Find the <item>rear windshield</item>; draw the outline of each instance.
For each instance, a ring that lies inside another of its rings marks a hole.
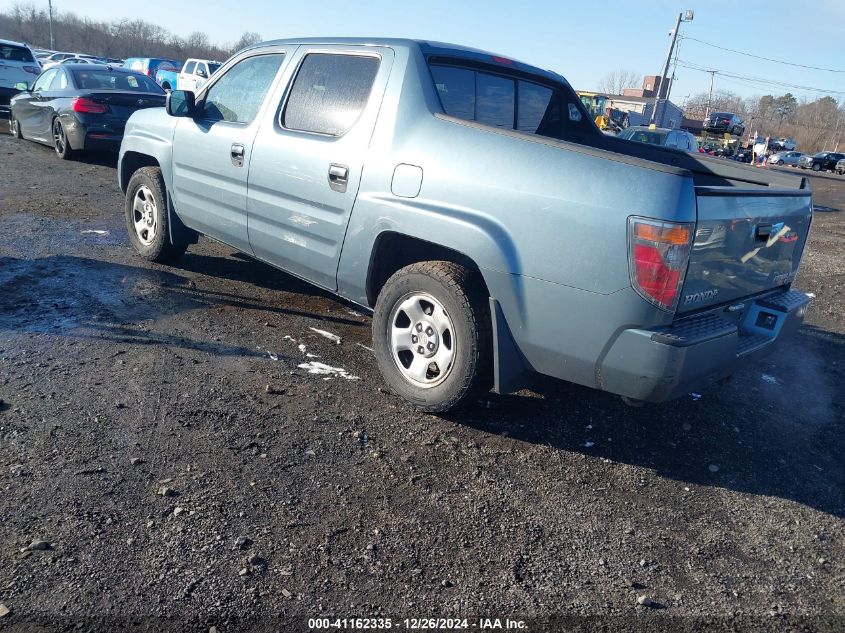
[[[221,64],[214,63],[210,63],[208,64],[209,68],[209,72],[212,74],[218,70],[221,66]]]
[[[477,67],[465,67],[458,62],[454,65],[443,63],[431,64],[430,69],[443,109],[447,115],[496,127],[563,140],[581,142],[598,134],[597,129],[586,113],[580,100],[565,84],[552,84],[541,78],[520,74],[511,75],[496,68]]]
[[[8,61],[25,62],[36,62],[30,50],[25,47],[16,46],[7,44],[2,44],[0,47],[0,59]]]
[[[648,130],[635,130],[627,129],[618,135],[618,137],[628,140],[656,145],[664,145],[669,132],[659,132]]]
[[[104,69],[84,70],[71,70],[76,86],[81,89],[100,90],[115,90],[145,92],[164,94],[164,90],[157,84],[146,76],[137,73],[117,72]]]
[[[715,113],[711,115],[711,116],[715,118],[731,118],[733,115],[730,113]]]

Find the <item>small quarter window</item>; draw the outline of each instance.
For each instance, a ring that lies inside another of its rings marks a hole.
[[[353,126],[366,106],[380,63],[377,57],[343,54],[309,53],[304,59],[297,73],[282,115],[282,125],[288,129],[337,136],[344,134]]]

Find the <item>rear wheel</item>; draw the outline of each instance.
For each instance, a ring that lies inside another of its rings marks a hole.
[[[160,169],[156,167],[143,167],[135,172],[128,183],[125,201],[125,218],[130,240],[135,251],[146,260],[161,263],[174,260],[185,252],[188,244],[174,244],[170,242],[169,220],[166,203],[166,188]]]
[[[379,367],[387,383],[394,392],[424,411],[443,412],[459,407],[475,395],[490,389],[492,372],[492,340],[490,311],[482,285],[475,272],[448,261],[427,261],[406,266],[389,278],[378,297],[373,318],[373,344]]]
[[[56,118],[53,123],[53,132],[54,148],[57,155],[60,159],[68,160],[74,157],[74,151],[69,145],[66,133],[60,120]]]
[[[15,138],[19,139],[23,138],[18,121],[13,115],[10,115],[10,132]]]

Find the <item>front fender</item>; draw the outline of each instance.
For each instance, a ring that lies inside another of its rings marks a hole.
[[[177,119],[168,115],[163,108],[151,108],[134,112],[127,122],[118,158],[118,183],[122,191],[125,191],[129,180],[137,167],[151,164],[151,158],[160,168],[168,190],[172,190],[172,141]]]

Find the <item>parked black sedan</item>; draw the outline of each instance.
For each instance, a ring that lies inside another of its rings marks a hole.
[[[63,159],[70,159],[76,151],[98,149],[119,149],[126,122],[134,111],[145,108],[165,106],[165,92],[153,80],[139,72],[105,65],[81,64],[68,64],[50,68],[41,74],[30,88],[11,98],[11,113],[10,128],[13,135],[53,146],[58,156]]]

